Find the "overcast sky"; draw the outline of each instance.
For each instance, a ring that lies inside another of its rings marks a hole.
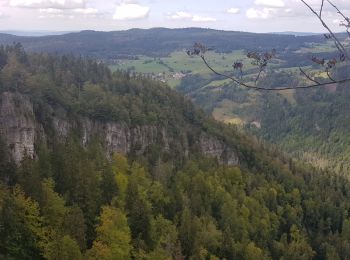
[[[0,0],[0,30],[16,30],[31,31],[42,30],[55,31],[100,30],[108,31],[135,28],[168,27],[170,28],[197,27],[244,31],[263,32],[297,31],[302,32],[323,32],[322,27],[318,21],[299,0]],[[334,28],[339,28],[340,18],[333,9],[327,6],[324,15]],[[350,15],[350,0],[333,0],[345,13]],[[316,8],[322,0],[305,0]]]

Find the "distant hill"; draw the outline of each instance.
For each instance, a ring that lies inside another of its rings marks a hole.
[[[71,33],[71,31],[32,31],[10,30],[6,30],[4,31],[0,31],[0,33],[9,34],[16,36],[26,36],[33,37],[55,35],[61,35],[69,33]]]
[[[303,36],[310,36],[323,35],[320,33],[304,32],[299,32],[289,31],[285,31],[283,32],[272,32],[272,34],[285,35]]]
[[[101,32],[97,31],[83,31],[75,33],[70,33],[62,35],[54,35],[38,37],[29,37],[17,36],[10,34],[0,34],[0,44],[11,44],[14,42],[19,42],[23,44],[26,50],[37,52],[68,53],[106,59],[118,57],[118,55],[137,55],[162,56],[167,55],[175,50],[180,50],[191,47],[194,42],[202,42],[220,52],[230,52],[233,50],[244,49],[249,50],[254,49],[269,49],[274,48],[278,50],[283,50],[287,48],[292,50],[297,49],[303,46],[308,42],[322,42],[322,36],[311,36],[299,37],[292,35],[262,34],[232,31],[224,31],[208,29],[194,28],[176,29],[155,28],[151,29],[132,29],[124,31]]]

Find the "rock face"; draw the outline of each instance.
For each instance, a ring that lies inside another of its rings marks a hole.
[[[83,145],[87,144],[93,137],[98,136],[105,140],[105,145],[108,154],[115,152],[126,154],[130,153],[132,151],[136,151],[137,154],[143,154],[150,145],[155,144],[161,144],[165,150],[169,150],[169,144],[170,138],[168,138],[166,130],[164,128],[153,126],[147,126],[128,127],[126,124],[113,122],[102,123],[84,118],[81,123],[83,134],[82,141]]]
[[[203,154],[207,156],[216,158],[221,164],[233,165],[237,165],[239,164],[239,160],[235,152],[228,146],[214,137],[206,135],[202,135],[199,140],[200,144],[200,149]]]
[[[15,162],[20,162],[26,154],[32,158],[34,155],[34,146],[36,129],[34,112],[32,103],[24,96],[17,94],[6,92],[1,95],[0,112],[0,132],[8,146]]]
[[[186,157],[191,149],[188,144],[188,139],[185,132],[180,136],[174,136],[170,135],[166,128],[152,125],[147,125],[132,127],[120,122],[101,122],[82,117],[78,120],[70,120],[67,118],[55,118],[52,119],[52,126],[58,139],[64,141],[70,134],[73,130],[77,128],[81,130],[81,141],[82,145],[87,145],[95,136],[103,141],[106,148],[107,155],[117,152],[125,154],[132,152],[138,154],[143,154],[151,144],[156,144],[162,146],[164,151],[170,151],[174,141],[180,142],[184,153]],[[34,144],[37,139],[46,140],[44,127],[36,119],[32,104],[29,98],[23,95],[16,93],[4,92],[0,97],[0,134],[8,146],[14,160],[19,164],[25,155],[34,158],[35,154]],[[239,161],[235,151],[223,142],[212,136],[202,133],[196,142],[197,150],[207,156],[216,158],[220,163],[230,165],[237,165]]]

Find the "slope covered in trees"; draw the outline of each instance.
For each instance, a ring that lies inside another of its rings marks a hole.
[[[38,52],[43,52],[60,53],[80,55],[102,59],[116,59],[135,55],[162,56],[170,54],[172,52],[190,48],[194,42],[202,42],[213,48],[219,52],[229,52],[242,49],[249,50],[254,49],[270,50],[272,41],[274,43],[273,47],[280,51],[287,49],[291,51],[306,46],[305,43],[317,43],[322,42],[323,38],[319,35],[313,36],[303,36],[267,34],[261,34],[241,32],[194,28],[178,29],[155,28],[146,30],[138,29],[110,32],[86,31],[55,36],[33,37],[23,37],[6,34],[0,34],[0,44],[11,44],[14,42],[21,42],[27,50]]]
[[[20,165],[12,164],[6,143],[0,141],[0,257],[10,259],[225,259],[348,259],[350,255],[350,206],[349,181],[345,178],[322,172],[290,160],[278,151],[265,147],[253,138],[239,133],[235,128],[218,123],[196,108],[188,101],[167,87],[143,78],[132,78],[122,73],[111,73],[104,65],[88,60],[69,57],[32,54],[27,54],[18,46],[0,48],[0,92],[16,92],[30,97],[35,107],[36,116],[46,124],[43,129],[50,134],[50,118],[64,110],[71,118],[86,117],[102,121],[118,121],[137,125],[155,122],[172,127],[175,133],[199,129],[220,138],[237,150],[240,164],[232,167],[221,165],[214,159],[207,158],[192,149],[186,158],[182,149],[175,153],[161,153],[159,146],[141,155],[130,154],[107,157],[102,143],[97,139],[82,147],[77,131],[63,142],[52,135],[36,144],[37,159],[25,158]]]
[[[231,83],[226,83],[216,87],[202,88],[214,79],[205,79],[199,76],[187,76],[179,87],[182,92],[189,95],[196,103],[204,108],[208,113],[212,113],[219,119],[228,122],[232,119],[238,118],[244,127],[249,132],[277,145],[283,150],[298,158],[312,163],[322,168],[328,168],[337,173],[349,175],[349,164],[350,146],[348,134],[349,124],[349,84],[336,84],[316,89],[284,91],[273,93],[268,93],[252,91],[247,91]],[[268,72],[267,76],[258,84],[263,87],[296,86],[301,79],[290,73],[282,71]],[[348,67],[339,67],[336,73],[341,74],[340,77],[349,75]]]

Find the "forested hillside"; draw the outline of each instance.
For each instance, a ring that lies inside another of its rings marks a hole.
[[[3,131],[0,144],[0,257],[7,259],[348,259],[350,255],[350,184],[347,179],[327,172],[321,172],[291,160],[279,151],[258,143],[255,138],[239,133],[236,129],[217,122],[166,86],[141,77],[135,78],[123,73],[112,73],[104,65],[90,60],[44,54],[27,54],[20,45],[0,48],[0,90],[4,105],[4,97],[12,97],[17,107],[30,101],[35,112],[19,115],[21,123],[33,121],[39,130],[35,139],[35,153],[16,164],[11,158],[14,147],[8,145],[9,136]],[[97,122],[119,122],[131,127],[150,125],[167,128],[175,138],[185,133],[188,141],[188,150],[184,151],[180,138],[174,139],[170,149],[164,149],[163,140],[156,141],[141,153],[133,146],[127,154],[107,154],[105,144],[98,135],[83,143],[84,129],[77,123],[64,138],[56,133],[55,121],[58,116],[78,123],[83,118]],[[204,134],[229,146],[239,157],[235,165],[230,166],[202,153],[198,147],[198,135]],[[16,109],[5,110],[3,104],[1,112],[11,116]]]
[[[165,56],[175,51],[181,51],[192,46],[194,42],[202,42],[213,48],[219,52],[229,52],[242,49],[248,50],[253,49],[260,49],[267,50],[271,49],[271,44],[273,41],[273,48],[281,51],[287,48],[290,50],[296,50],[306,45],[304,43],[321,43],[323,39],[321,35],[299,37],[292,35],[260,34],[243,32],[223,31],[208,29],[193,28],[179,29],[154,28],[148,30],[134,29],[123,31],[106,32],[90,31],[85,31],[54,36],[32,37],[24,37],[7,34],[0,34],[0,44],[11,44],[14,42],[21,42],[28,51],[59,53],[81,55],[103,59],[115,59],[131,57],[135,55],[160,56]]]
[[[262,128],[259,130],[252,128],[253,132],[268,140],[280,145],[284,150],[292,153],[297,157],[313,163],[318,166],[328,168],[335,172],[348,176],[350,172],[349,158],[350,154],[350,141],[348,135],[350,121],[349,114],[349,84],[345,84],[339,85],[335,84],[331,86],[312,91],[298,91],[293,94],[294,102],[286,102],[286,99],[280,96],[272,98],[263,97],[270,103],[262,104],[262,108],[258,114],[261,119]],[[349,75],[348,68],[347,71],[343,71],[344,75]]]
[[[244,74],[249,76],[251,72],[250,61],[246,61],[245,52],[251,50],[277,50],[277,56],[266,78],[260,82],[260,86],[269,87],[293,86],[301,81],[297,72],[299,67],[317,69],[311,60],[312,57],[322,57],[327,59],[336,56],[336,50],[332,44],[324,41],[323,36],[299,36],[220,31],[194,28],[184,29],[173,29],[156,28],[149,30],[131,30],[116,32],[104,32],[86,31],[57,36],[35,37],[21,37],[4,34],[0,36],[0,43],[23,42],[26,49],[37,52],[48,51],[93,57],[111,62],[113,70],[122,70],[143,75],[169,84],[179,90],[219,120],[228,123],[242,125],[253,134],[276,144],[283,150],[289,152],[294,156],[321,167],[329,168],[336,173],[348,174],[349,143],[347,135],[348,115],[347,101],[348,92],[346,86],[335,86],[314,91],[289,91],[276,94],[268,93],[249,92],[235,86],[219,77],[213,76],[201,61],[185,56],[184,48],[188,48],[195,42],[201,42],[214,49],[214,53],[208,60],[218,69],[232,72],[232,62],[241,61],[245,63]],[[348,75],[343,71],[343,76]]]
[[[310,162],[321,168],[327,168],[334,172],[346,175],[349,174],[350,167],[349,163],[350,147],[348,132],[350,120],[349,115],[349,84],[333,85],[314,89],[281,91],[276,93],[266,92],[248,91],[230,82],[220,83],[221,78],[217,77],[206,79],[198,76],[189,76],[184,79],[178,89],[189,96],[209,113],[211,113],[219,120],[239,125],[249,132],[277,145],[284,151],[291,153],[295,157]],[[260,81],[259,86],[270,87],[297,86],[303,79],[296,74],[285,71],[270,71],[265,78]],[[347,77],[349,73],[348,66],[338,68],[336,72],[338,77]],[[217,80],[218,85],[212,84]]]

